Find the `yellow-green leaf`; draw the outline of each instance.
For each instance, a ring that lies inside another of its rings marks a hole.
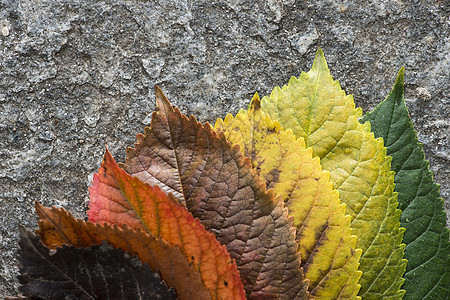
[[[305,278],[310,280],[310,294],[316,299],[355,298],[360,286],[356,283],[362,274],[358,270],[358,261],[361,254],[361,249],[355,249],[357,236],[351,235],[350,222],[350,216],[345,216],[345,205],[340,203],[337,190],[333,190],[332,184],[329,180],[330,172],[322,171],[319,158],[312,158],[312,149],[307,149],[303,138],[296,139],[291,130],[285,132],[277,121],[273,122],[261,109],[259,98],[256,94],[248,111],[241,110],[234,119],[229,113],[224,120],[220,119],[216,122],[215,129],[222,131],[230,142],[238,144],[245,155],[251,158],[252,164],[261,177],[265,179],[267,186],[274,189],[275,193],[281,195],[289,207],[290,215],[294,217],[294,223],[297,229],[297,237]]]
[[[386,156],[386,150],[381,139],[375,139],[370,130],[370,124],[360,124],[358,120],[362,113],[361,108],[356,109],[352,96],[347,96],[337,81],[333,80],[322,52],[319,48],[311,70],[307,73],[302,73],[299,78],[292,77],[287,85],[282,88],[276,87],[269,97],[264,97],[261,102],[262,108],[273,120],[278,120],[285,129],[291,128],[295,136],[304,138],[307,146],[312,148],[315,156],[320,158],[323,169],[329,171],[335,188],[339,191],[341,201],[347,205],[346,213],[352,216],[351,228],[353,234],[357,235],[357,248],[364,249],[360,262],[360,269],[363,273],[360,281],[361,287],[359,295],[368,299],[387,297],[398,300],[405,294],[400,288],[404,280],[402,276],[406,267],[406,262],[403,258],[405,245],[401,243],[404,231],[399,222],[401,212],[398,208],[397,194],[393,192],[394,186],[394,174],[390,169],[391,158]]]

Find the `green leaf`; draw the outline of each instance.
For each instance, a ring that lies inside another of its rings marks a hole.
[[[308,147],[313,148],[313,154],[321,159],[322,168],[330,172],[334,188],[338,189],[341,201],[347,205],[346,213],[352,216],[351,231],[357,236],[356,248],[361,248],[363,252],[360,262],[360,269],[363,273],[360,281],[361,287],[359,294],[362,298],[377,299],[384,297],[395,299],[401,299],[404,293],[400,288],[404,280],[402,276],[406,268],[406,260],[402,259],[405,245],[401,243],[404,231],[399,222],[401,212],[398,208],[397,194],[393,192],[394,188],[394,174],[390,170],[391,158],[386,156],[386,149],[380,139],[375,139],[370,130],[370,124],[359,124],[358,119],[363,114],[360,108],[356,109],[352,96],[347,96],[337,81],[333,80],[322,52],[319,48],[311,70],[307,73],[302,73],[299,78],[292,77],[287,85],[282,88],[276,87],[269,97],[264,97],[261,101],[262,109],[274,120],[278,120],[285,129],[291,129],[296,137],[303,137]]]
[[[401,218],[401,226],[406,228],[403,242],[407,244],[404,257],[408,260],[407,270],[404,276],[405,280],[403,287],[406,291],[405,299],[448,299],[450,283],[449,236],[449,231],[446,227],[446,215],[443,209],[443,199],[439,197],[439,186],[433,182],[433,175],[429,168],[429,162],[425,160],[422,145],[418,142],[416,133],[410,120],[404,97],[404,67],[399,72],[393,88],[388,97],[373,110],[365,115],[361,122],[370,121],[375,137],[383,137],[388,155],[392,156],[392,170],[396,172],[395,179],[395,190],[398,194],[399,208],[403,210]]]

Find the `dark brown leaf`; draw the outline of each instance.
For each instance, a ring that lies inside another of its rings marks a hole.
[[[107,244],[97,245],[87,248],[78,248],[65,246],[56,250],[50,250],[41,244],[38,237],[30,231],[22,227],[20,229],[21,240],[20,261],[22,265],[19,279],[22,286],[18,289],[25,295],[31,297],[39,297],[50,300],[71,299],[157,299],[177,299],[174,291],[168,288],[158,275],[154,273],[147,264],[143,264],[139,259],[133,257],[119,249],[115,249]]]

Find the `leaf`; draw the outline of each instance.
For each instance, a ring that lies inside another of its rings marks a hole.
[[[133,228],[144,230],[174,246],[179,246],[187,258],[191,258],[196,270],[201,273],[204,285],[210,291],[212,298],[219,291],[218,298],[245,298],[243,288],[236,265],[224,247],[220,245],[213,234],[205,230],[204,226],[189,213],[186,208],[178,203],[171,194],[167,195],[157,186],[153,187],[126,173],[116,163],[108,150],[106,150],[102,166],[94,177],[93,184],[90,189],[91,195],[90,208],[88,212],[89,220],[95,222],[106,222],[121,225],[125,224]]]
[[[19,279],[22,285],[19,289],[25,296],[59,300],[66,299],[177,299],[174,291],[168,288],[158,275],[152,272],[147,264],[142,264],[140,260],[125,253],[119,249],[115,249],[105,244],[100,246],[96,245],[89,248],[79,248],[65,246],[54,251],[50,251],[40,243],[39,238],[30,231],[20,226],[21,246],[20,252],[21,272]]]
[[[292,220],[288,218],[288,213],[281,198],[275,198],[273,192],[267,192],[264,184],[252,168],[249,159],[244,159],[237,146],[233,148],[221,133],[218,137],[209,124],[202,125],[192,116],[188,118],[172,107],[159,88],[155,88],[158,111],[153,113],[151,127],[145,129],[145,135],[139,134],[135,149],[128,148],[124,170],[151,185],[159,185],[165,192],[173,194],[206,228],[214,233],[219,241],[226,246],[232,258],[236,260],[248,298],[275,298],[281,296],[291,299],[307,297],[307,284],[303,279]],[[130,216],[133,210],[130,206]]]
[[[104,241],[113,246],[138,257],[145,263],[148,263],[152,270],[159,273],[168,286],[173,287],[180,299],[211,299],[210,293],[203,284],[201,275],[191,262],[193,259],[188,259],[178,247],[173,247],[161,240],[140,230],[134,230],[125,225],[121,228],[107,223],[101,224],[97,224],[76,219],[68,212],[64,209],[55,207],[47,208],[36,202],[36,211],[40,218],[38,234],[43,244],[50,249],[56,249],[65,245],[79,247],[89,247],[93,245],[100,245]]]
[[[370,124],[359,124],[358,119],[362,113],[360,108],[356,109],[352,96],[346,96],[338,82],[333,80],[322,52],[319,48],[311,70],[307,73],[302,73],[299,78],[292,77],[287,86],[275,88],[269,97],[264,97],[261,101],[262,109],[274,120],[278,120],[285,129],[292,129],[295,136],[304,138],[307,146],[312,148],[315,156],[320,158],[323,169],[329,171],[335,188],[338,189],[341,201],[347,205],[346,213],[352,215],[351,232],[358,237],[356,247],[363,250],[360,262],[360,269],[363,273],[360,281],[361,287],[359,294],[362,298],[373,298],[388,297],[399,299],[405,294],[400,288],[403,282],[402,276],[406,267],[406,260],[402,259],[405,245],[400,243],[405,229],[399,227],[399,220],[401,212],[398,208],[397,196],[394,192],[394,174],[390,170],[390,158],[386,156],[386,151],[381,140],[376,140],[370,130]]]
[[[387,148],[387,154],[393,157],[392,162],[392,170],[396,172],[395,179],[395,189],[398,193],[399,208],[403,210],[400,222],[406,230],[403,240],[406,244],[405,257],[408,261],[403,288],[406,290],[405,299],[444,299],[448,298],[450,286],[449,231],[446,227],[446,215],[443,209],[443,200],[439,195],[439,186],[433,182],[433,175],[429,168],[429,162],[425,160],[422,144],[418,142],[416,133],[409,116],[404,97],[404,67],[399,72],[393,88],[388,97],[371,112],[367,113],[360,122],[370,121],[372,131],[376,137],[382,137]]]
[[[355,249],[356,237],[351,235],[350,222],[350,216],[345,216],[345,205],[340,204],[338,192],[332,189],[332,185],[329,181],[329,172],[323,171],[320,165],[320,159],[312,157],[312,149],[307,149],[303,138],[296,139],[291,130],[284,132],[278,122],[274,122],[261,110],[259,97],[256,93],[248,111],[241,110],[234,119],[229,113],[224,120],[220,119],[216,122],[215,129],[222,131],[230,142],[238,144],[245,156],[250,157],[253,166],[266,181],[268,187],[273,188],[276,194],[281,195],[289,208],[290,213],[294,218],[294,223],[297,228],[297,238],[305,278],[310,280],[309,290],[311,295],[317,299],[355,298],[360,286],[357,283],[362,273],[357,270],[359,265],[358,261],[361,254],[361,249]]]

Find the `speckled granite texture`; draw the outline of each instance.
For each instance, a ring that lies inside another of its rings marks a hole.
[[[286,0],[246,1],[128,1],[0,0],[0,296],[16,294],[18,223],[33,228],[37,225],[32,203],[37,200],[46,205],[62,205],[79,217],[84,217],[90,180],[100,165],[106,142],[117,160],[124,161],[126,147],[133,145],[136,133],[141,132],[150,121],[150,114],[154,107],[153,85],[158,84],[172,102],[186,114],[194,114],[200,121],[211,121],[246,107],[256,90],[262,96],[270,92],[274,86],[286,83],[290,77],[310,68],[316,49],[320,46],[324,51],[333,75],[347,92],[354,95],[356,103],[366,111],[386,97],[401,66],[406,66],[406,96],[411,115],[437,183],[441,183],[441,193],[449,211],[449,101],[450,55],[448,7],[444,1],[368,1],[363,6],[354,1],[290,1]]]

